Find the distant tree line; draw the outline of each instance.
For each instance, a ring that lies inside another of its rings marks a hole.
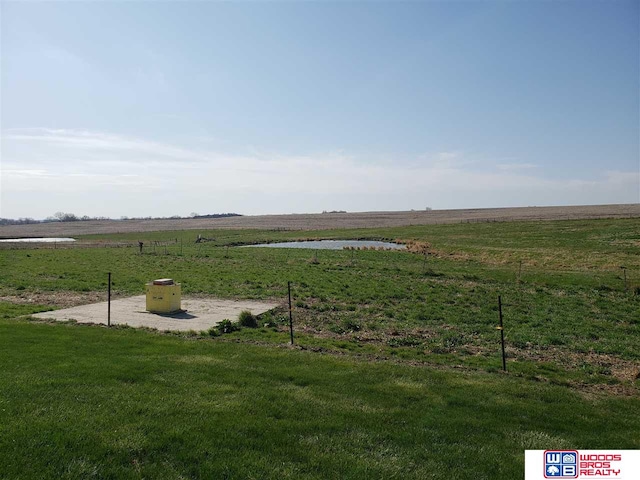
[[[73,222],[77,221],[106,220],[110,219],[107,217],[91,217],[86,215],[82,216],[79,216],[72,213],[61,212],[57,212],[52,216],[46,218],[43,222]]]
[[[113,220],[108,217],[97,216],[91,217],[86,215],[80,216],[72,213],[58,212],[42,220],[37,220],[29,217],[25,217],[16,219],[0,218],[0,226],[7,225],[17,225],[32,224],[56,222],[98,221]],[[218,214],[210,214],[204,215],[192,214],[186,217],[176,215],[169,217],[129,217],[123,216],[119,220],[157,220],[176,219],[199,218],[222,218],[227,217],[242,216],[241,214],[233,213],[222,213]]]
[[[242,216],[241,214],[233,213],[222,213],[218,214],[195,215],[190,218],[194,218],[198,219],[203,218],[220,218],[231,217]]]
[[[57,213],[44,219],[40,220],[34,219],[30,217],[23,217],[16,219],[0,218],[0,226],[5,225],[13,225],[34,224],[56,222],[65,222],[107,220],[111,219],[107,217],[99,217],[79,216],[72,213],[58,212]]]
[[[4,218],[0,218],[0,226],[5,225],[17,225],[30,224],[41,223],[41,221],[26,217],[27,218],[10,219]]]

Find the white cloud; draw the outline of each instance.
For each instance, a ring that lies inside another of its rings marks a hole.
[[[502,163],[495,166],[500,170],[526,170],[536,168],[539,166],[531,163]]]
[[[459,151],[443,151],[440,152],[425,154],[419,157],[421,165],[428,165],[433,168],[442,169],[454,169],[463,167],[473,165],[478,163],[477,159],[471,158],[472,157]]]
[[[4,142],[19,142],[32,146],[39,143],[44,144],[46,148],[55,148],[82,149],[85,154],[89,154],[104,151],[117,154],[124,152],[149,155],[153,155],[158,159],[168,158],[174,161],[205,161],[207,157],[194,151],[166,144],[105,133],[82,130],[51,129],[43,128],[28,128],[26,129],[9,129],[3,136]]]
[[[28,178],[48,176],[53,176],[45,170],[41,169],[2,169],[2,174],[9,177],[22,178]]]
[[[567,181],[544,177],[530,164],[499,165],[492,169],[478,169],[476,161],[459,152],[443,152],[421,157],[409,167],[392,161],[371,163],[341,151],[309,155],[283,155],[254,151],[247,155],[234,155],[101,132],[43,129],[8,130],[3,137],[2,191],[3,209],[0,216],[13,217],[25,216],[45,217],[59,210],[91,215],[122,216],[169,215],[194,211],[234,211],[248,214],[320,211],[324,209],[365,210],[398,210],[424,207],[447,208],[567,204],[630,203],[639,201],[640,178],[637,172],[604,171],[598,179],[575,178]]]
[[[58,46],[52,45],[48,45],[43,49],[42,53],[46,58],[59,64],[62,66],[69,67],[69,65],[73,65],[82,66],[87,63],[79,56],[69,50],[63,48]]]

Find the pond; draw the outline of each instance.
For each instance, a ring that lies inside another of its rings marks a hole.
[[[318,240],[316,241],[306,241],[288,242],[248,245],[242,247],[257,247],[280,248],[316,249],[335,250],[341,250],[345,248],[380,248],[398,250],[406,250],[405,245],[387,242],[364,240]]]
[[[49,243],[70,242],[74,242],[77,240],[71,238],[38,237],[40,238],[22,238],[4,239],[0,239],[0,242],[13,243],[20,243],[24,242],[37,243]]]

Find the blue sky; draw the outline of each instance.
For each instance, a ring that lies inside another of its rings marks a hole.
[[[639,5],[638,1],[585,1],[327,2],[1,2],[0,217],[45,217],[59,211],[114,217],[225,212],[250,214],[312,212],[335,209],[353,211],[640,202]]]

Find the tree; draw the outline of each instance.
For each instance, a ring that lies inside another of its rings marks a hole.
[[[78,221],[79,219],[76,215],[72,213],[58,212],[54,214],[54,218],[61,222],[63,222]]]

